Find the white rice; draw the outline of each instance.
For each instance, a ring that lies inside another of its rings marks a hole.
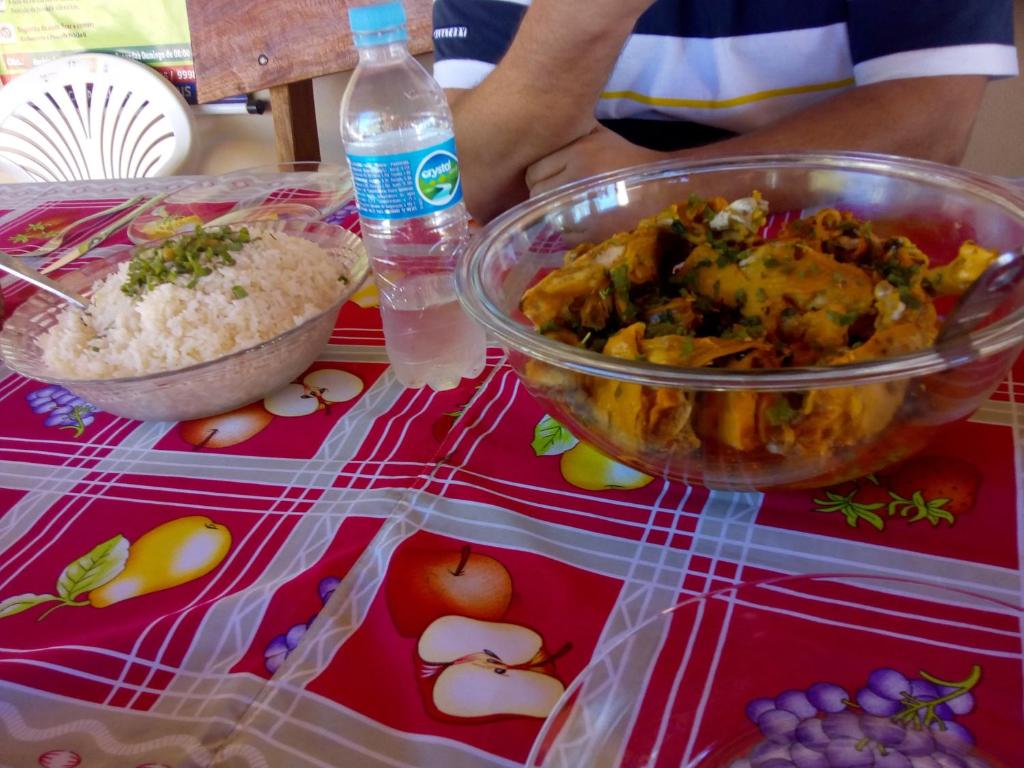
[[[333,254],[308,240],[280,233],[262,232],[233,254],[235,265],[219,267],[189,288],[189,276],[158,286],[133,299],[120,290],[127,277],[128,263],[122,263],[117,271],[94,284],[90,308],[84,311],[68,307],[61,312],[56,325],[38,340],[45,362],[58,375],[75,379],[100,379],[141,375],[172,370],[211,360],[271,339],[329,308],[345,290],[343,256]],[[240,286],[246,295],[237,299],[235,286]]]

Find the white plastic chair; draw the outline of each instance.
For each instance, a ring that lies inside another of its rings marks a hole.
[[[5,184],[27,182],[33,181],[33,178],[19,166],[9,161],[0,155],[0,183]]]
[[[0,156],[25,171],[33,180],[46,181],[148,177],[172,175],[182,164],[190,151],[194,125],[188,105],[176,89],[162,75],[146,65],[108,54],[82,53],[41,64],[16,77],[0,90]]]

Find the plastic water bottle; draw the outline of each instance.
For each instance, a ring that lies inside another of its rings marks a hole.
[[[463,312],[456,296],[454,280],[455,262],[469,239],[468,218],[465,210],[451,114],[442,89],[408,51],[405,12],[398,1],[349,9],[349,20],[360,59],[341,101],[341,134],[353,180],[362,233],[377,282],[387,353],[398,381],[407,387],[443,390],[456,386],[462,377],[476,377],[483,370],[486,341],[484,332]]]

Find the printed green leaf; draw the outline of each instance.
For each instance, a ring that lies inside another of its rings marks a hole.
[[[534,432],[534,438],[531,445],[537,456],[559,455],[569,450],[578,443],[578,439],[559,422],[546,414],[536,426]]]
[[[83,594],[112,580],[123,570],[128,556],[129,541],[119,534],[93,548],[92,550],[64,569],[57,582],[57,594],[66,601],[71,601]]]
[[[831,491],[826,491],[826,499],[815,498],[814,503],[819,505],[815,511],[827,513],[838,512],[843,514],[847,524],[851,527],[857,528],[861,519],[881,532],[885,525],[884,520],[874,511],[884,506],[882,503],[864,503],[853,500],[858,490],[854,489],[851,493],[845,496]]]
[[[4,618],[10,616],[20,613],[44,602],[58,600],[57,597],[50,595],[39,595],[31,593],[27,593],[10,597],[0,602],[0,618]]]

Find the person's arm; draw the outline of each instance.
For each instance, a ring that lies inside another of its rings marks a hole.
[[[701,147],[665,154],[633,145],[602,127],[532,164],[525,175],[532,196],[562,184],[608,170],[674,157],[699,159],[732,155],[809,150],[855,150],[887,153],[956,164],[962,160],[988,79],[984,76],[968,75],[897,79],[854,88],[783,118],[759,130]]]
[[[524,16],[518,32],[504,57],[480,85],[470,90],[447,90],[453,113],[467,206],[473,216],[484,221],[527,196],[523,173],[530,164],[591,131],[596,124],[593,113],[595,103],[636,20],[652,0],[535,0]]]

